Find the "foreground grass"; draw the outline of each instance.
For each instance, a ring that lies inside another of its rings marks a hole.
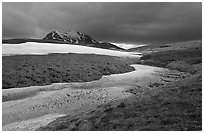
[[[53,83],[64,82],[85,82],[100,79],[102,75],[106,75],[122,73],[129,72],[135,69],[129,65],[133,63],[132,61],[127,59],[116,57],[98,55],[72,54],[51,54],[47,55],[21,55],[2,57],[2,81],[3,89],[11,88],[16,87],[24,87],[38,85],[48,85]]]

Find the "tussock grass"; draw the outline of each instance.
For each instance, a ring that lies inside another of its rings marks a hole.
[[[201,64],[202,62],[202,49],[201,47],[199,48],[194,48],[182,50],[175,50],[163,51],[147,54],[142,57],[141,56],[141,60],[139,63],[146,65],[149,65],[161,67],[165,67],[171,69],[179,70],[180,71],[189,72],[193,74],[194,73],[199,70],[194,70],[193,65]]]
[[[129,72],[135,69],[129,65],[133,63],[133,62],[127,59],[116,57],[98,55],[90,54],[91,55],[85,54],[51,54],[47,55],[21,55],[2,57],[2,81],[3,89],[18,87],[25,87],[37,85],[48,85],[53,83],[64,82],[85,82],[100,79],[102,75],[106,75],[122,73]]]

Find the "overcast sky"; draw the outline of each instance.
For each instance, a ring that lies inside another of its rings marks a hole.
[[[125,43],[125,42],[138,44],[142,43],[162,43],[176,41],[182,41],[200,39],[202,38],[202,3],[126,3],[7,3],[3,2],[2,19],[2,28],[3,38],[43,38],[49,31],[54,30],[65,32],[71,30],[79,31],[89,35],[93,38],[99,41],[107,41]]]

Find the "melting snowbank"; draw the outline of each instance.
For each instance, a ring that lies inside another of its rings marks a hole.
[[[67,44],[59,44],[45,43],[27,42],[28,43],[16,44],[2,44],[2,52],[3,56],[14,55],[18,55],[33,54],[40,55],[52,53],[69,53],[88,54],[96,54],[100,55],[119,56],[136,57],[140,57],[141,53],[135,53],[118,51],[105,49],[90,47],[77,45]]]

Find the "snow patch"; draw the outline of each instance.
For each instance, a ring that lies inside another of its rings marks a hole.
[[[81,36],[75,31],[70,31],[65,33],[63,33],[70,37],[75,38],[79,38]]]
[[[118,43],[110,42],[113,44],[124,49],[127,49],[140,47],[145,46],[150,44],[136,44],[122,43]]]
[[[120,51],[111,50],[98,48],[84,46],[69,44],[61,44],[45,43],[27,42],[28,43],[16,44],[2,44],[2,53],[4,56],[15,55],[23,55],[27,54],[42,55],[52,53],[68,53],[87,54],[95,54],[102,55],[117,56],[136,57],[140,57],[141,55],[141,53],[124,52]]]

